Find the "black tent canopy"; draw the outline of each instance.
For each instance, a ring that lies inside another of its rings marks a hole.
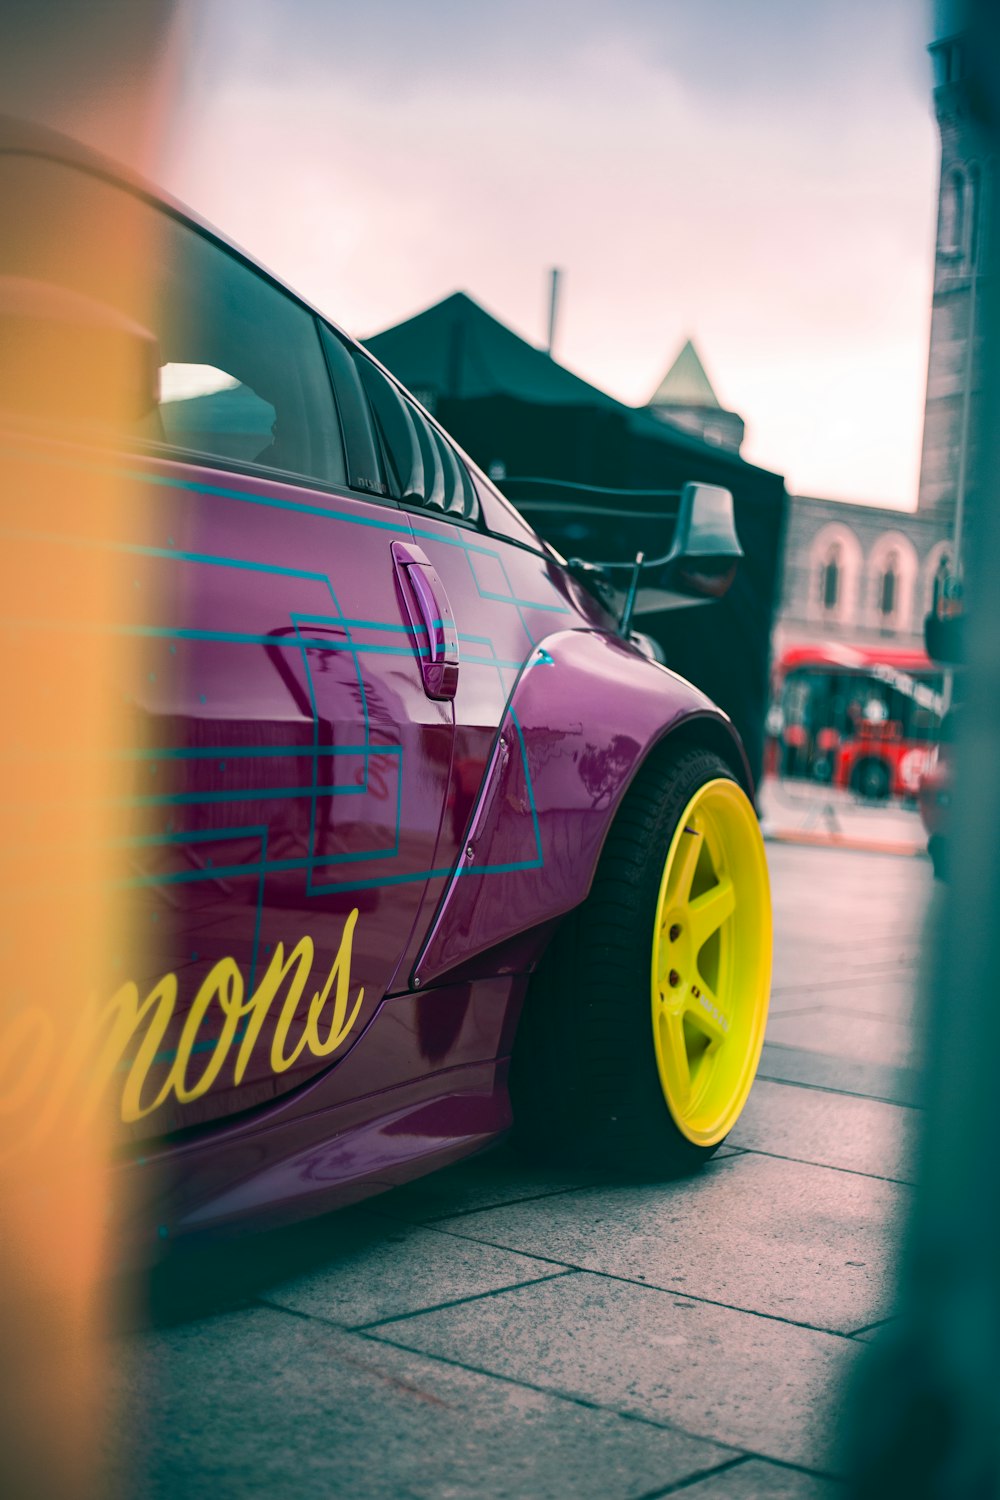
[[[641,627],[661,643],[669,664],[705,690],[729,712],[743,736],[755,773],[760,767],[768,690],[769,641],[779,588],[785,493],[782,477],[747,463],[735,454],[685,433],[644,409],[628,407],[571,372],[508,328],[465,293],[455,293],[410,319],[365,340],[372,352],[424,403],[481,467],[497,476],[501,489],[563,554],[594,558],[627,558],[641,548],[654,555],[669,539],[678,491],[690,479],[721,485],[733,492],[737,525],[746,556],[730,594],[716,606],[643,617]]]

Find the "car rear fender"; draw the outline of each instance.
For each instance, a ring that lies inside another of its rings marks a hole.
[[[484,953],[545,925],[586,899],[604,842],[629,783],[645,760],[668,737],[715,748],[750,793],[750,775],[742,746],[728,718],[698,689],[616,637],[596,631],[566,630],[547,637],[524,666],[508,702],[457,862],[411,976],[415,988],[432,983]],[[526,957],[519,943],[500,960],[507,967],[524,966]]]

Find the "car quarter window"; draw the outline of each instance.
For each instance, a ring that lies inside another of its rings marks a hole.
[[[381,496],[388,496],[391,488],[385,476],[384,463],[370,415],[369,405],[353,353],[342,338],[321,322],[319,332],[334,388],[346,448],[347,482],[353,488]]]
[[[448,440],[370,359],[359,351],[355,357],[384,456],[386,474],[392,493],[405,504],[417,506],[461,521],[480,524],[480,508],[477,493],[464,462]]]
[[[373,427],[377,434],[390,490],[396,497],[410,503],[423,501],[426,487],[423,456],[415,426],[406,403],[402,401],[392,385],[371,361],[361,356],[356,356],[356,367],[368,401]]]
[[[172,457],[257,469],[333,485],[346,483],[343,437],[313,314],[211,238],[117,185],[61,162],[11,153],[0,156],[0,197],[18,217],[17,233],[0,240],[0,317],[48,309],[47,319],[64,330],[51,344],[54,360],[65,354],[75,370],[86,372],[88,341],[112,327],[143,344],[151,374],[142,390],[136,390],[132,436],[138,446]],[[85,404],[78,401],[54,414],[85,419]],[[81,232],[99,241],[81,255],[75,238]],[[37,399],[25,415],[45,416]],[[6,407],[19,403],[0,393]],[[30,392],[19,399],[30,408]]]

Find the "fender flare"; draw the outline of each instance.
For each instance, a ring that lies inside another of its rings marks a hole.
[[[607,834],[634,776],[656,748],[668,739],[709,746],[721,755],[750,796],[754,792],[743,746],[728,717],[697,688],[619,638],[594,630],[563,630],[544,639],[523,667],[506,705],[462,847],[411,976],[414,988],[432,983],[518,937],[544,929],[534,948],[539,949],[554,921],[587,897]],[[529,967],[538,956],[530,941],[502,963],[502,972]]]

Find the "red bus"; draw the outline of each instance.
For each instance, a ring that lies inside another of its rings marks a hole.
[[[890,796],[915,797],[921,775],[932,761],[944,710],[942,669],[919,650],[848,646],[829,643],[789,648],[781,655],[774,669],[772,704],[768,720],[768,767],[777,774],[814,779],[852,790],[867,799],[882,800]]]

